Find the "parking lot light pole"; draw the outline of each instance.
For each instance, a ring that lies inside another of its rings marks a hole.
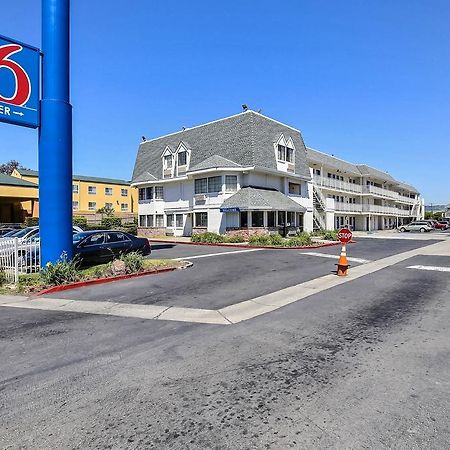
[[[72,239],[72,108],[70,102],[70,84],[69,79],[70,57],[70,0],[42,0],[42,48],[43,54],[41,116],[41,123],[39,135],[39,182],[41,265],[44,266],[49,262],[55,263],[65,251],[69,259],[73,256]]]

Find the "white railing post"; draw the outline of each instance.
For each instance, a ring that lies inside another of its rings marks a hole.
[[[18,239],[16,236],[14,239],[14,250],[13,254],[14,270],[14,283],[18,285],[19,279],[19,264],[18,245]]]

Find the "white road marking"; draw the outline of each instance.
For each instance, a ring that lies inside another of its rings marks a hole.
[[[339,256],[337,255],[328,254],[316,252],[303,252],[299,254],[314,256],[326,258],[335,259],[339,259]],[[347,257],[348,261],[361,263],[363,264],[371,262],[370,260],[358,258],[351,257]]]
[[[174,258],[175,261],[189,260],[194,259],[204,258],[218,256],[227,255],[231,255],[241,253],[253,252],[262,250],[264,249],[258,248],[254,249],[250,249],[235,251],[224,252],[208,254],[200,255],[189,256],[178,258]]]
[[[429,266],[421,265],[412,265],[414,266],[410,266],[406,267],[409,269],[413,269],[430,271],[449,272],[450,272],[450,267]]]
[[[68,300],[48,298],[28,299],[24,297],[6,296],[0,296],[0,307],[8,307],[38,309],[65,312],[69,311],[103,315],[156,320],[168,320],[195,323],[229,325],[248,320],[270,312],[313,295],[355,280],[394,265],[418,255],[431,255],[438,254],[450,257],[450,241],[445,241],[397,254],[356,267],[350,270],[347,277],[340,277],[330,274],[262,296],[241,302],[216,310],[189,308],[158,305],[142,305],[111,302],[94,302],[78,300]],[[418,266],[409,266],[409,268],[425,268],[429,270],[450,271],[448,267]],[[231,254],[238,252],[226,252]],[[198,255],[206,257],[210,255]],[[261,250],[255,249],[250,251]]]

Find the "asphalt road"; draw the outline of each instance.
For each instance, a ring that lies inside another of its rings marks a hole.
[[[308,255],[309,251],[338,256],[341,250],[339,246],[307,250],[263,250],[240,253],[234,253],[244,249],[225,247],[163,244],[162,248],[155,245],[152,254],[152,258],[175,258],[182,257],[189,260],[189,256],[208,255],[217,255],[193,260],[194,266],[185,270],[117,282],[99,286],[92,286],[48,295],[48,297],[82,300],[107,301],[140,304],[149,304],[211,309],[218,309],[242,301],[254,298],[328,274],[336,270],[337,260]],[[399,240],[382,241],[373,239],[362,239],[348,246],[347,256],[373,260],[429,245],[436,241],[421,241]],[[359,265],[359,262],[350,262],[352,267]]]
[[[450,328],[449,273],[407,269],[413,264],[450,266],[450,257],[418,256],[399,264],[315,295],[269,314],[232,326],[201,325],[79,314],[5,308],[0,309],[0,345],[2,360],[0,368],[0,448],[67,449],[109,448],[118,449],[264,449],[305,448],[450,449],[448,419],[450,412]]]

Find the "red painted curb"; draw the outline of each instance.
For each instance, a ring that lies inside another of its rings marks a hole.
[[[340,245],[340,242],[335,242],[325,243],[309,246],[288,247],[274,246],[254,246],[246,244],[240,244],[218,243],[205,243],[185,242],[153,239],[150,239],[150,242],[154,242],[163,243],[195,245],[208,246],[225,247],[240,248],[263,249],[291,250],[306,249],[320,248],[333,246]],[[188,257],[185,258],[188,259]]]
[[[178,269],[176,268],[166,268],[162,269],[131,274],[121,275],[113,277],[88,280],[76,282],[64,285],[56,286],[42,290],[32,295],[35,296],[40,296],[46,294],[70,290],[91,285],[103,284],[111,282],[134,278],[144,276],[151,275],[155,275],[160,273],[173,271]]]

